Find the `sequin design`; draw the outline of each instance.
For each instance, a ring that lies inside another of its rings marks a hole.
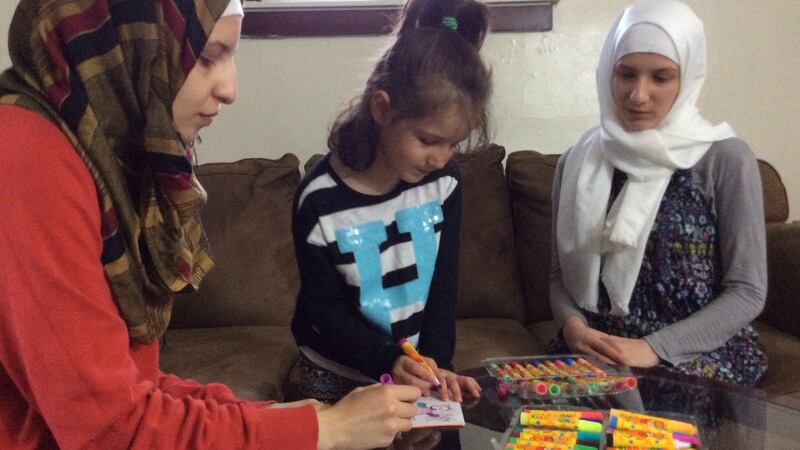
[[[384,287],[381,246],[385,244],[387,237],[385,224],[381,221],[375,221],[336,230],[336,240],[342,253],[352,253],[359,278],[358,282],[360,289],[360,310],[365,318],[383,330],[387,336],[392,336],[392,324],[424,310],[434,272],[438,251],[438,245],[435,226],[444,220],[441,204],[430,202],[418,206],[400,210],[395,215],[398,231],[410,235],[414,256],[417,276],[414,280],[388,288]],[[412,336],[412,344],[417,345],[417,336]]]

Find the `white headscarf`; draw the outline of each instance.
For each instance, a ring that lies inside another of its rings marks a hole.
[[[226,8],[223,12],[220,17],[233,16],[243,16],[244,14],[243,8],[241,0],[231,0]]]
[[[676,0],[641,0],[625,9],[612,26],[602,49],[596,74],[601,124],[585,133],[569,153],[565,162],[557,222],[557,246],[564,287],[581,308],[597,312],[600,280],[609,294],[612,315],[625,315],[640,270],[646,243],[664,193],[674,170],[689,168],[696,164],[714,142],[736,136],[728,123],[713,126],[699,115],[696,105],[706,74],[706,45],[702,22],[686,4]],[[680,91],[671,109],[656,129],[633,132],[626,131],[617,116],[611,86],[614,67],[619,57],[636,52],[658,53],[676,61],[680,67]],[[607,208],[614,168],[624,171],[629,177],[607,214]]]

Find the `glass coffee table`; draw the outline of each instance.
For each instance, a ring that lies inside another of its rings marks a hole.
[[[602,409],[619,408],[637,411],[659,411],[676,414],[690,414],[696,417],[701,427],[705,449],[775,449],[779,450],[800,449],[800,399],[787,398],[783,400],[769,399],[761,391],[686,377],[680,377],[655,369],[635,370],[639,383],[638,390],[610,396],[554,400],[524,400],[510,394],[503,399],[498,397],[495,380],[481,367],[460,372],[475,377],[483,389],[481,399],[463,404],[467,426],[457,431],[443,431],[438,440],[440,449],[490,450],[502,447],[502,438],[516,409],[524,405],[563,404]],[[423,445],[416,448],[430,448]]]

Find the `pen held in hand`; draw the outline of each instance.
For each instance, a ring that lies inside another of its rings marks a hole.
[[[433,382],[436,387],[440,387],[440,383],[436,374],[432,368],[427,362],[417,351],[414,347],[406,338],[403,338],[398,341],[398,343],[408,357],[409,357],[416,362],[422,365],[425,369],[429,371],[433,377]]]

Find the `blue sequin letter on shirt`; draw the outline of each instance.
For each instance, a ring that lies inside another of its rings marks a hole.
[[[399,233],[410,233],[415,258],[418,277],[414,280],[389,288],[383,287],[380,249],[380,245],[387,240],[386,228],[382,221],[375,221],[336,230],[336,238],[340,252],[353,252],[360,283],[360,297],[361,311],[364,316],[391,336],[391,311],[419,302],[426,303],[436,261],[438,248],[434,226],[443,221],[443,213],[440,204],[430,202],[419,206],[398,211],[395,216]]]

